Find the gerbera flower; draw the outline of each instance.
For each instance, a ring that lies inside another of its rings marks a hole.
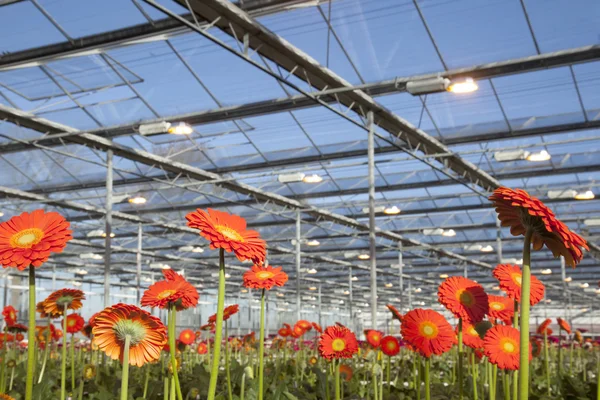
[[[247,344],[254,344],[256,341],[256,336],[254,331],[251,332],[243,336],[242,341]]]
[[[317,357],[313,356],[309,359],[309,364],[314,366],[315,365],[316,365],[318,361]]]
[[[248,288],[257,289],[263,289],[270,290],[274,286],[282,287],[288,280],[288,275],[282,271],[282,267],[263,266],[255,265],[251,267],[251,269],[245,272],[243,276],[243,285]]]
[[[7,394],[0,394],[0,400],[15,400],[15,399]]]
[[[453,345],[457,343],[456,334],[450,325],[440,313],[432,310],[419,308],[409,311],[404,315],[401,327],[401,331],[403,338],[424,356],[429,357],[433,354],[440,355],[451,349]]]
[[[383,332],[372,329],[371,330],[367,330],[365,334],[367,341],[372,347],[377,348],[379,347],[383,336],[384,336]]]
[[[16,323],[17,319],[17,311],[12,305],[8,305],[3,308],[2,314],[4,318],[4,320],[7,326],[10,326]]]
[[[171,304],[175,305],[177,312],[191,307],[195,307],[198,303],[199,295],[195,287],[192,285],[180,275],[170,269],[161,270],[166,280],[157,282],[150,286],[143,294],[140,304],[146,307],[157,307],[163,309],[168,308]]]
[[[161,351],[167,342],[166,329],[160,320],[147,312],[133,305],[117,304],[103,310],[96,318],[93,333],[94,337],[93,342],[112,359],[123,360],[123,353],[126,336],[130,336],[130,345],[129,364],[140,367],[148,362],[152,362],[159,359]]]
[[[483,340],[479,335],[479,334],[475,328],[475,326],[466,321],[463,321],[463,327],[462,325],[463,335],[463,343],[467,346],[473,349],[479,349],[483,347]],[[455,331],[458,332],[458,325]]]
[[[385,355],[390,356],[394,356],[398,354],[400,350],[400,344],[398,340],[393,336],[388,335],[388,336],[383,337],[381,340],[381,350]]]
[[[20,333],[27,332],[28,328],[28,327],[22,324],[18,324],[16,323],[9,326],[7,326],[7,331],[13,333]]]
[[[53,340],[55,336],[55,329],[56,331],[55,325],[51,324],[47,326],[37,326],[35,327],[37,340],[39,342],[46,342],[47,338],[49,339],[47,340]]]
[[[82,330],[85,324],[85,320],[79,315],[74,313],[69,315],[66,318],[66,327],[67,333],[72,334],[74,334]]]
[[[402,322],[402,318],[403,318],[402,314],[392,305],[391,304],[387,304],[387,308],[389,309],[392,314],[392,317],[400,322]]]
[[[547,318],[538,326],[537,333],[543,335],[544,333],[545,330],[548,336],[549,335],[547,332],[548,328],[551,324],[551,319]]]
[[[237,257],[240,261],[250,260],[257,264],[262,265],[266,257],[266,244],[264,240],[260,239],[258,232],[246,229],[246,222],[243,218],[209,208],[207,212],[199,209],[186,215],[187,222],[188,227],[199,229],[201,236],[210,241],[210,249],[221,248],[228,252],[234,252]]]
[[[475,282],[466,278],[458,276],[454,276],[446,279],[439,287],[438,292],[438,298],[441,303],[457,317],[474,323],[481,321],[489,310],[489,306],[488,297],[482,286]]]
[[[204,354],[205,354],[209,351],[208,350],[206,343],[202,342],[198,345],[197,349],[197,353],[201,355]]]
[[[522,272],[519,266],[507,264],[498,264],[493,272],[494,277],[499,281],[500,288],[511,298],[516,299],[520,304],[521,300],[521,290]],[[543,299],[545,290],[544,285],[533,275],[531,275],[530,288],[530,305],[533,306]]]
[[[296,323],[292,329],[291,332],[291,336],[295,338],[299,338],[304,335],[307,331],[301,326]]]
[[[502,296],[488,295],[489,307],[488,316],[493,320],[501,320],[506,323],[510,321],[514,314],[514,307],[513,300],[507,297]]]
[[[567,334],[571,334],[572,330],[571,331],[571,327],[567,321],[561,318],[557,318],[557,322],[561,329],[567,333]]]
[[[484,338],[484,352],[490,361],[502,369],[515,370],[519,369],[520,340],[519,331],[513,327],[497,325],[488,330]],[[529,361],[532,357],[531,352],[531,343],[529,349]]]
[[[353,374],[353,370],[349,365],[345,364],[340,364],[339,367],[340,377],[346,381],[350,381],[352,378]]]
[[[583,337],[581,332],[582,331],[576,330],[574,334],[574,339],[580,344],[584,343],[583,342]]]
[[[314,322],[312,322],[312,327],[319,333],[323,333],[323,329],[322,328],[318,323]]]
[[[284,326],[278,330],[278,334],[283,337],[287,337],[291,335],[292,332],[290,324],[284,323]]]
[[[193,331],[190,329],[186,329],[182,331],[181,330],[179,337],[179,341],[186,345],[189,345],[195,342],[195,335]]]
[[[239,312],[239,305],[235,304],[225,307],[223,313],[223,321],[226,321],[232,316]],[[211,316],[210,316],[208,320],[209,324],[215,324],[216,322],[216,314],[215,314]]]
[[[539,357],[541,353],[542,343],[538,338],[532,337],[531,340],[532,356],[537,358],[538,357]]]
[[[532,242],[534,250],[540,250],[544,245],[552,252],[555,257],[563,256],[567,265],[574,267],[583,259],[582,247],[589,251],[587,243],[582,237],[570,231],[568,227],[556,218],[554,214],[543,202],[520,189],[515,190],[504,187],[495,190],[489,198],[495,207],[502,226],[509,226],[512,235],[516,236],[525,234],[528,228],[533,231]]]
[[[295,325],[298,326],[306,332],[310,331],[312,329],[312,325],[309,321],[305,320],[298,320]]]
[[[82,308],[82,300],[85,300],[85,296],[83,291],[76,289],[61,289],[54,292],[43,302],[44,310],[47,315],[64,315],[64,308],[71,310],[76,310]]]
[[[31,265],[39,267],[48,260],[50,254],[62,252],[68,241],[72,239],[69,223],[59,214],[55,212],[44,213],[44,210],[39,209],[30,213],[25,212],[18,216],[14,216],[8,221],[0,223],[0,264],[4,267],[15,267],[22,271]]]
[[[330,326],[325,329],[324,333],[320,336],[319,343],[319,351],[321,356],[329,360],[343,358],[351,358],[354,354],[358,352],[358,343],[354,334],[348,328],[336,326]]]

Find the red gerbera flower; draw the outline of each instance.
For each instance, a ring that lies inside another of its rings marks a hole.
[[[522,272],[519,266],[507,264],[498,264],[493,272],[494,277],[499,281],[499,286],[509,297],[521,302],[521,288]],[[545,290],[544,286],[535,276],[531,275],[530,288],[530,305],[533,306],[543,299]]]
[[[571,327],[567,321],[561,318],[557,318],[557,322],[560,328],[568,334],[571,334],[572,330],[571,331]]]
[[[198,304],[199,295],[195,287],[192,285],[180,275],[170,269],[166,269],[161,271],[167,280],[157,282],[150,286],[144,293],[141,300],[141,305],[148,307],[168,308],[172,303],[176,308],[179,311],[192,307],[194,307]]]
[[[537,333],[543,335],[545,330],[548,335],[549,335],[547,332],[548,327],[551,325],[551,319],[547,318],[540,324],[537,330]]]
[[[502,226],[509,226],[512,235],[516,236],[525,234],[528,228],[533,231],[532,242],[534,250],[540,250],[545,244],[555,257],[563,256],[567,265],[574,267],[583,259],[582,247],[589,251],[587,243],[582,237],[571,231],[566,225],[556,218],[554,214],[543,202],[520,189],[515,190],[504,187],[495,190],[490,199],[495,207]]]
[[[400,322],[402,322],[402,318],[403,318],[402,314],[392,305],[391,304],[387,304],[387,308],[389,309],[392,314],[392,317]]]
[[[199,209],[186,215],[187,225],[192,228],[196,228],[200,230],[200,235],[209,240],[211,249],[221,248],[228,252],[234,252],[237,257],[240,261],[250,260],[257,264],[263,264],[266,257],[266,244],[264,240],[260,239],[258,232],[246,229],[246,221],[241,217],[212,209],[208,208],[208,212]]]
[[[82,301],[86,299],[83,291],[76,289],[61,289],[54,292],[43,302],[44,310],[47,315],[55,316],[64,314],[64,309],[75,310],[79,309],[83,306]]]
[[[381,345],[381,350],[385,355],[390,356],[394,356],[398,354],[400,350],[400,345],[399,340],[394,337],[389,335],[384,337],[381,340],[380,347]]]
[[[226,321],[232,316],[239,312],[239,305],[235,304],[231,305],[224,308],[223,317],[223,321]],[[210,316],[208,320],[209,324],[215,324],[216,322],[216,314],[215,314],[211,316]]]
[[[466,278],[457,276],[448,278],[439,286],[438,293],[439,302],[449,310],[458,318],[470,321],[474,323],[482,320],[488,311],[489,308],[488,297],[482,286],[475,282]]]
[[[336,326],[330,326],[325,329],[324,333],[320,336],[319,343],[319,353],[325,358],[329,360],[343,358],[352,358],[353,355],[358,352],[358,343],[354,334],[354,333],[347,328]]]
[[[469,322],[463,321],[462,332],[463,330],[463,343],[467,346],[473,349],[479,349],[483,347],[483,341],[476,330],[474,325],[470,324]],[[456,331],[458,334],[458,325]]]
[[[8,305],[3,308],[2,314],[4,318],[5,322],[7,326],[10,326],[15,324],[17,320],[17,311],[12,305]]]
[[[77,314],[71,314],[66,317],[66,329],[67,333],[72,334],[78,333],[78,332],[82,330],[85,324],[84,318]]]
[[[490,362],[502,369],[515,370],[519,369],[520,345],[520,338],[518,329],[508,326],[496,325],[487,331],[484,340],[484,351]],[[529,349],[529,360],[532,360],[531,349],[531,343]]]
[[[14,333],[18,333],[27,332],[28,329],[26,325],[16,323],[6,327],[8,331],[9,332]]]
[[[273,268],[272,266],[265,266],[253,265],[251,269],[244,273],[243,278],[243,285],[248,288],[257,289],[264,289],[269,290],[274,286],[282,287],[288,281],[288,275],[282,271],[282,267]]]
[[[514,305],[513,300],[507,297],[502,296],[488,295],[489,307],[488,315],[491,319],[496,320],[500,320],[504,322],[509,324],[514,314]]]
[[[284,322],[284,326],[278,330],[278,334],[283,337],[287,337],[291,335],[292,333],[291,327],[289,324],[285,323]]]
[[[311,330],[312,329],[312,325],[309,321],[305,320],[301,320],[297,321],[296,324],[294,324],[300,327],[306,332]]]
[[[366,331],[366,337],[367,341],[372,347],[377,348],[379,347],[383,336],[384,336],[383,332],[371,329]]]
[[[297,323],[296,323],[292,329],[291,332],[291,336],[295,338],[299,338],[304,335],[307,331],[302,326]]]
[[[318,323],[314,322],[312,322],[312,327],[319,333],[323,333],[323,329],[322,328]]]
[[[435,311],[426,309],[415,309],[408,312],[404,315],[401,327],[401,332],[404,339],[418,350],[424,357],[429,357],[433,354],[440,355],[451,349],[453,345],[457,343],[456,334],[450,325],[442,315]]]
[[[0,223],[0,264],[4,267],[15,267],[22,271],[31,265],[39,267],[48,260],[51,253],[58,253],[62,252],[68,241],[72,239],[70,225],[61,215],[55,212],[46,213],[41,208],[30,213],[25,212],[18,216],[13,217],[8,221]]]
[[[206,343],[202,342],[198,345],[197,352],[198,354],[202,355],[207,353],[208,351],[208,349]]]
[[[542,347],[542,343],[538,338],[532,337],[531,340],[532,356],[537,358],[538,357],[540,356]]]
[[[187,345],[194,343],[195,339],[195,335],[193,331],[190,329],[186,329],[182,331],[181,330],[179,337],[179,341],[184,344]]]
[[[353,373],[353,372],[352,368],[348,365],[344,364],[340,364],[339,367],[340,377],[346,381],[350,381],[352,379]]]

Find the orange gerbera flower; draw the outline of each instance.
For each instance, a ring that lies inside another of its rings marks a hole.
[[[4,320],[7,326],[10,326],[15,324],[17,320],[17,311],[12,305],[8,305],[3,308],[2,314],[4,318]]]
[[[39,267],[48,260],[50,254],[62,252],[68,241],[72,239],[70,225],[61,215],[55,212],[46,213],[41,208],[30,213],[25,212],[18,216],[13,217],[8,221],[0,223],[0,264],[4,267],[15,267],[22,271],[31,265]]]
[[[55,316],[63,315],[65,308],[71,310],[76,310],[82,308],[82,300],[85,300],[85,296],[83,291],[76,289],[61,289],[51,293],[43,303],[45,314]]]
[[[312,330],[312,325],[309,321],[305,320],[300,320],[296,322],[295,326],[297,326],[299,327],[306,332]]]
[[[177,312],[191,307],[195,307],[198,303],[199,295],[195,287],[188,282],[185,278],[171,269],[162,270],[165,280],[156,282],[145,291],[140,302],[142,306],[149,307],[157,307],[163,309],[170,307],[170,305],[175,305]]]
[[[186,329],[182,331],[181,330],[179,337],[179,341],[184,344],[187,345],[194,343],[195,339],[195,335],[193,331],[190,329]]]
[[[250,260],[257,264],[262,265],[266,257],[266,244],[264,240],[260,239],[258,232],[246,229],[246,222],[243,218],[209,208],[207,212],[199,209],[186,215],[187,225],[192,228],[196,228],[200,230],[200,235],[209,240],[211,249],[221,248],[228,252],[234,252],[237,257],[240,261]]]
[[[162,349],[167,342],[166,328],[159,319],[151,315],[147,312],[135,306],[120,303],[104,309],[96,318],[93,333],[94,337],[93,342],[112,359],[123,360],[123,353],[126,335],[130,337],[130,345],[129,364],[141,367],[146,363],[158,360]]]
[[[490,361],[501,369],[516,370],[519,368],[520,347],[520,338],[518,329],[508,326],[496,325],[487,331],[484,340],[484,352]],[[531,349],[531,343],[529,349],[529,360],[532,360]]]
[[[489,307],[488,316],[493,320],[500,320],[506,323],[508,322],[509,324],[514,314],[514,305],[513,300],[507,297],[502,296],[488,295]]]
[[[0,400],[15,400],[15,399],[7,394],[0,394]]]
[[[424,356],[429,357],[433,354],[440,355],[451,349],[453,345],[457,343],[456,334],[450,325],[440,313],[432,310],[419,308],[409,311],[404,315],[401,327],[401,331],[403,338]]]
[[[545,330],[548,335],[549,335],[547,332],[548,327],[551,325],[551,319],[547,318],[538,326],[537,333],[543,335]]]
[[[282,271],[282,267],[263,266],[255,265],[251,267],[251,269],[245,272],[243,276],[243,285],[248,288],[257,289],[263,289],[270,290],[274,286],[282,287],[288,280],[288,275]]]
[[[390,356],[394,356],[398,354],[400,350],[400,345],[398,339],[392,336],[389,335],[384,337],[381,340],[381,350],[385,355]]]
[[[202,342],[198,345],[197,349],[197,353],[201,355],[204,354],[205,354],[209,351],[208,350],[206,343]]]
[[[537,358],[538,357],[540,356],[542,347],[542,343],[538,338],[532,337],[531,340],[532,356]]]
[[[285,323],[284,322],[284,326],[278,330],[278,334],[283,337],[287,337],[291,335],[292,333],[291,327],[289,324]]]
[[[392,305],[391,304],[387,304],[387,308],[389,309],[392,314],[392,317],[400,322],[402,322],[402,318],[403,318],[402,314]]]
[[[226,321],[232,316],[239,312],[239,305],[235,304],[225,307],[223,313],[223,321]],[[216,322],[216,314],[211,315],[208,320],[209,324],[215,324]]]
[[[367,341],[372,347],[377,348],[379,347],[383,336],[384,336],[383,332],[372,329],[365,332]]]
[[[572,330],[571,331],[571,327],[567,321],[561,318],[557,318],[557,322],[560,328],[568,334],[571,334]]]
[[[292,329],[291,332],[291,336],[295,338],[299,338],[304,335],[307,331],[300,325],[299,326],[297,322]]]
[[[340,377],[346,381],[350,381],[352,378],[353,374],[353,370],[349,365],[345,364],[340,364],[339,367]]]
[[[84,318],[77,314],[72,314],[68,315],[66,318],[66,327],[67,333],[72,334],[74,334],[82,330],[85,324]]]
[[[466,278],[458,276],[448,277],[439,287],[438,292],[438,300],[458,318],[470,321],[474,323],[481,321],[489,310],[489,306],[488,297],[482,286],[475,282]]]
[[[344,358],[352,358],[353,355],[358,352],[358,343],[354,333],[347,328],[336,326],[330,326],[325,329],[324,333],[320,336],[319,343],[319,351],[321,356],[329,360]]]
[[[495,190],[489,198],[495,207],[502,226],[509,226],[512,235],[516,236],[525,234],[528,228],[533,231],[532,242],[534,250],[540,250],[544,245],[552,252],[555,257],[564,256],[566,264],[575,267],[583,258],[582,247],[589,251],[587,243],[582,237],[571,231],[566,225],[556,218],[554,214],[543,202],[520,189],[515,190],[504,187]]]
[[[498,264],[493,272],[494,277],[499,281],[500,288],[511,298],[516,299],[519,303],[521,300],[521,290],[522,272],[519,266],[507,264]],[[530,290],[530,305],[533,306],[543,299],[545,290],[544,286],[535,276],[531,275]]]
[[[312,327],[319,333],[323,333],[323,329],[322,328],[318,323],[314,322],[312,322]]]
[[[475,326],[466,321],[463,321],[463,327],[462,325],[463,335],[463,343],[467,346],[473,349],[479,349],[483,347],[483,340],[479,335],[479,334],[475,328]],[[458,325],[456,331],[458,334]]]
[[[580,344],[584,343],[583,342],[583,337],[581,331],[577,330],[576,330],[574,334],[574,340]]]

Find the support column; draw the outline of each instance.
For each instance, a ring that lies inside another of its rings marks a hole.
[[[403,292],[404,288],[403,275],[403,265],[402,242],[399,242],[398,245],[399,251],[398,255],[399,269],[399,296],[401,304],[402,307],[404,299]]]
[[[105,228],[105,255],[104,284],[104,306],[106,307],[110,306],[110,275],[111,253],[112,214],[112,207],[113,199],[112,201],[113,183],[113,151],[109,149],[106,154],[107,158],[106,193],[106,205]]]
[[[352,271],[352,267],[349,267],[349,294],[348,298],[349,304],[348,303],[349,315],[352,330],[356,332],[356,324],[354,320],[353,311],[353,290]]]
[[[371,310],[371,329],[377,329],[377,292],[376,251],[375,218],[375,171],[374,148],[374,134],[373,111],[368,111],[367,118],[369,131],[368,136],[368,175],[369,189],[368,193],[369,207],[369,245],[370,267]]]
[[[322,308],[321,289],[321,283],[319,283],[318,288],[318,322],[321,327],[322,325]]]
[[[136,269],[137,291],[137,304],[141,303],[140,302],[142,289],[141,288],[141,281],[142,259],[142,240],[143,228],[141,222],[138,226],[138,239],[137,244],[136,265]]]
[[[412,293],[413,291],[412,286],[412,282],[413,281],[409,280],[409,286],[408,291],[409,289],[408,298],[408,306],[409,310],[411,310],[413,309],[412,300]]]
[[[496,241],[497,245],[497,251],[498,263],[501,264],[503,263],[502,244],[501,225],[501,221],[497,218],[496,217],[497,235]]]
[[[296,226],[296,238],[295,251],[296,273],[296,306],[297,320],[301,320],[301,310],[300,281],[301,253],[301,215],[300,211],[297,211]]]

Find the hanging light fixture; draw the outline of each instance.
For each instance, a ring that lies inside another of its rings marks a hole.
[[[453,82],[448,86],[447,91],[450,92],[459,94],[470,93],[475,92],[479,88],[476,82],[471,78],[465,78],[463,81]]]

